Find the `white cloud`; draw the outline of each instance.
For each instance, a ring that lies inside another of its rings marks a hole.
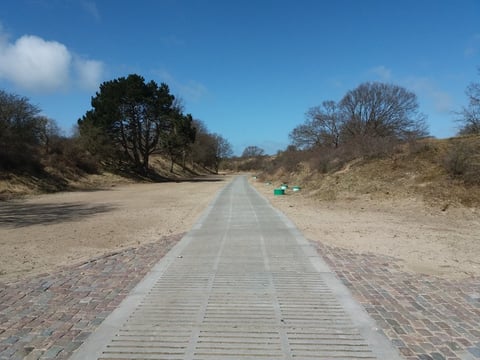
[[[33,35],[24,35],[12,43],[8,41],[8,37],[3,36],[0,28],[0,79],[4,79],[12,83],[19,88],[39,92],[50,92],[66,89],[73,85],[91,88],[94,84],[98,87],[103,69],[103,64],[98,61],[82,59],[74,55],[65,45],[55,41],[48,41]],[[72,83],[72,72],[76,74]]]
[[[412,90],[420,96],[424,97],[431,102],[434,108],[437,112],[444,113],[451,113],[453,106],[454,101],[451,95],[447,92],[440,89],[431,79],[423,77],[409,77],[405,82],[407,87]]]
[[[386,67],[382,65],[378,66],[377,66],[369,70],[369,73],[375,75],[379,80],[384,81],[388,81],[391,79],[392,75],[392,74],[391,70]]]
[[[29,35],[25,35],[20,38],[13,44],[3,43],[0,49],[0,77],[5,78],[14,83],[18,86],[30,90],[45,90],[49,91],[63,87],[68,83],[69,75],[69,68],[72,57],[68,50],[64,45],[54,41],[46,41],[38,37]]]

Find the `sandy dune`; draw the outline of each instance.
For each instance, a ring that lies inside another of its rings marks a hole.
[[[473,276],[480,276],[480,210],[476,209],[450,207],[444,211],[432,207],[416,199],[390,200],[372,200],[369,196],[361,197],[357,195],[330,202],[326,201],[313,200],[307,195],[308,191],[295,193],[287,190],[287,196],[274,196],[272,187],[259,182],[252,181],[256,188],[270,200],[272,204],[283,212],[292,220],[308,239],[321,242],[333,246],[352,250],[358,253],[370,253],[389,256],[400,259],[405,269],[413,272],[440,276],[446,278],[455,279]]]
[[[219,181],[123,185],[100,191],[62,193],[38,196],[16,201],[0,203],[0,281],[8,281],[39,273],[53,271],[57,266],[81,262],[100,255],[117,251],[124,248],[155,241],[163,236],[182,233],[189,230],[220,188],[228,182],[228,176]],[[480,218],[478,210],[463,208],[450,208],[445,211],[433,210],[416,200],[374,201],[369,199],[339,200],[332,202],[321,202],[310,199],[305,192],[291,193],[286,196],[274,197],[272,187],[259,182],[252,181],[258,190],[263,194],[277,207],[293,220],[308,239],[358,252],[387,255],[401,260],[406,270],[452,278],[480,276]]]
[[[90,258],[129,247],[158,240],[162,236],[181,233],[188,231],[219,189],[226,184],[226,180],[216,181],[210,181],[170,183],[122,185],[108,190],[84,192],[69,192],[38,196],[11,202],[0,202],[0,281],[12,280],[32,274],[52,271],[57,266],[84,261]]]

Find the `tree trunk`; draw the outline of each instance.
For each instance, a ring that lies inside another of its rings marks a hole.
[[[150,155],[146,154],[143,159],[142,166],[142,172],[144,175],[148,174],[149,164],[149,156]]]

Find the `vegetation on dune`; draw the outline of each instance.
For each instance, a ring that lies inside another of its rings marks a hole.
[[[480,135],[480,83],[472,83],[466,88],[466,94],[468,98],[469,102],[468,106],[463,108],[459,114],[459,121],[461,125],[460,134],[463,135]],[[480,74],[480,67],[479,72]]]
[[[347,93],[338,103],[330,100],[308,110],[304,122],[293,129],[290,134],[291,145],[274,156],[248,153],[228,164],[234,169],[241,171],[254,171],[264,180],[300,185],[314,197],[331,200],[344,196],[368,195],[372,197],[420,197],[429,202],[460,203],[471,206],[480,206],[480,134],[478,130],[480,107],[480,88],[477,83],[470,85],[467,92],[470,102],[464,113],[460,137],[444,140],[428,138],[424,115],[418,112],[418,105],[415,94],[395,85],[378,83],[365,83]]]
[[[65,190],[71,183],[88,174],[97,174],[105,170],[147,178],[170,177],[176,171],[178,176],[185,176],[204,171],[218,173],[221,166],[236,171],[255,171],[266,179],[295,183],[311,190],[311,194],[328,199],[333,199],[342,194],[381,194],[391,196],[421,196],[428,200],[442,200],[472,205],[480,205],[480,83],[472,83],[467,87],[468,105],[458,113],[460,126],[459,137],[445,140],[429,139],[424,115],[420,113],[416,95],[405,88],[392,84],[366,82],[347,92],[339,102],[328,100],[307,110],[305,120],[289,133],[291,144],[274,156],[269,156],[258,146],[247,146],[240,157],[233,158],[231,144],[219,134],[209,132],[206,125],[189,114],[184,114],[182,103],[172,95],[167,84],[157,84],[153,81],[147,82],[139,74],[104,82],[91,101],[92,108],[79,120],[76,133],[71,137],[64,137],[54,121],[40,115],[40,110],[25,98],[0,91],[0,195],[13,191],[3,188],[1,182],[13,181],[45,191]]]
[[[107,171],[125,176],[152,179],[197,175],[201,173],[218,173],[221,162],[232,154],[231,144],[221,135],[209,132],[206,125],[189,114],[184,114],[180,101],[171,95],[167,84],[157,85],[154,81],[146,82],[143,77],[134,74],[103,83],[91,102],[92,106],[79,121],[75,133],[69,137],[64,136],[55,121],[41,115],[41,110],[26,98],[0,90],[0,197],[8,197],[13,193],[46,192],[70,189],[72,184],[89,175]],[[173,174],[176,167],[180,167],[180,174]],[[168,159],[168,165],[158,159]],[[169,172],[162,171],[167,166]]]
[[[149,157],[154,154],[166,156],[171,160],[170,170],[173,171],[174,164],[181,164],[184,169],[189,158],[193,164],[196,160],[207,169],[217,172],[221,160],[229,155],[231,147],[227,140],[217,134],[210,134],[205,126],[194,120],[191,114],[183,114],[182,107],[171,94],[167,84],[157,85],[153,80],[148,83],[139,75],[131,75],[103,83],[100,87],[100,91],[92,99],[92,108],[78,122],[80,137],[88,142],[87,148],[92,151],[103,160],[120,167],[125,165],[130,166],[139,174],[147,175],[150,170]],[[203,147],[203,157],[194,159],[192,148]]]

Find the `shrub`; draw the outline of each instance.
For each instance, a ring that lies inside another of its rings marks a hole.
[[[310,168],[318,171],[322,173],[326,173],[340,169],[347,160],[345,160],[344,153],[340,147],[336,149],[332,148],[325,147],[323,148],[312,149],[310,152],[308,162]]]
[[[457,178],[461,179],[467,184],[480,184],[480,139],[462,139],[452,144],[444,159],[444,166],[448,173]]]
[[[305,151],[298,150],[294,147],[288,147],[285,151],[281,152],[277,155],[276,161],[274,163],[274,168],[283,168],[287,172],[293,172],[297,170],[300,163],[305,160]]]
[[[58,170],[61,172],[67,173],[67,168],[77,173],[97,174],[99,171],[101,166],[97,158],[93,156],[83,148],[81,143],[77,139],[73,138],[56,137],[52,140],[49,153],[45,154],[45,158],[44,162],[49,166]]]

